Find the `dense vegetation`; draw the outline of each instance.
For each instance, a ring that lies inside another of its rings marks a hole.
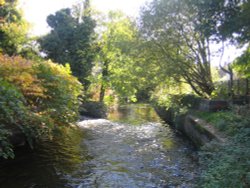
[[[213,124],[218,130],[224,133],[227,139],[226,143],[220,143],[212,142],[203,147],[200,153],[200,159],[203,169],[201,185],[205,187],[249,187],[250,183],[249,174],[249,157],[250,153],[249,149],[250,145],[250,127],[249,110],[244,109],[244,114],[238,114],[237,110],[225,112],[209,113],[204,113],[206,112],[196,114],[204,119],[208,122]]]
[[[1,104],[0,108],[1,138],[1,145],[2,150],[1,154],[4,158],[13,157],[13,152],[11,144],[7,141],[7,136],[13,132],[13,130],[18,130],[24,133],[31,147],[34,139],[42,137],[48,137],[55,126],[66,125],[77,120],[78,116],[78,108],[79,104],[78,97],[81,93],[82,87],[80,83],[72,76],[68,65],[64,66],[53,63],[49,61],[43,62],[35,62],[29,61],[20,57],[11,57],[0,55],[0,91],[1,95],[0,100]]]
[[[62,65],[56,64],[49,60],[47,62],[38,56],[35,46],[30,45],[33,39],[28,37],[28,24],[23,20],[21,12],[17,8],[17,1],[2,1],[0,7],[0,15],[1,19],[0,28],[0,102],[0,141],[0,156],[5,158],[14,157],[13,144],[13,137],[20,133],[24,135],[26,142],[33,148],[33,142],[41,138],[47,138],[51,136],[54,129],[66,126],[78,119],[79,97],[82,93],[83,86],[76,78],[72,76],[70,65],[66,62]]]

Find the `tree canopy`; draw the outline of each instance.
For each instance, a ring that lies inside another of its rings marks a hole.
[[[250,23],[249,19],[250,15],[250,0],[208,0],[210,1],[202,0],[191,0],[189,1],[194,4],[192,5],[196,6],[199,13],[199,17],[203,20],[201,23],[201,27],[206,34],[211,36],[212,35],[219,40],[231,40],[232,42],[236,42],[240,44],[248,43],[250,38]]]
[[[131,54],[134,48],[133,43],[135,42],[136,30],[131,20],[120,12],[110,12],[107,18],[105,23],[100,26],[104,29],[101,35],[100,45],[99,60],[101,63],[102,74],[101,75],[101,88],[100,99],[102,102],[106,88],[113,89],[120,97],[124,97],[129,98],[135,94],[135,90],[132,85],[134,82],[135,75],[131,74],[131,72],[133,65],[133,60]]]
[[[244,53],[239,57],[236,59],[233,65],[233,66],[240,75],[241,76],[245,78],[250,78],[250,46],[248,46],[248,47]]]
[[[80,8],[70,9],[69,8],[58,11],[53,15],[49,15],[47,18],[47,23],[51,28],[51,32],[45,36],[39,39],[42,51],[46,54],[48,58],[58,63],[63,64],[69,63],[71,67],[73,73],[85,86],[86,89],[90,83],[87,78],[90,74],[92,69],[92,64],[95,57],[96,49],[94,41],[95,37],[94,29],[96,24],[94,19],[92,19],[89,8],[86,4],[89,1],[85,1],[85,10],[81,10]],[[78,11],[84,11],[82,13]]]
[[[5,53],[9,55],[19,54],[25,47],[25,45],[29,40],[27,35],[28,31],[28,24],[23,18],[20,10],[18,10],[17,5],[18,0],[8,0],[1,2],[0,11],[0,52]]]
[[[158,64],[165,69],[165,73],[168,77],[173,78],[177,81],[184,81],[190,85],[195,92],[197,94],[204,97],[209,97],[214,89],[211,74],[209,36],[206,36],[199,28],[201,21],[197,20],[198,12],[194,11],[194,7],[188,2],[178,1],[180,0],[175,1],[155,0],[148,6],[143,9],[141,17],[140,28],[141,35],[148,44],[149,51],[156,55],[153,57]]]

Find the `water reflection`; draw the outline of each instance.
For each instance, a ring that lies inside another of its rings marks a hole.
[[[41,143],[32,151],[28,148],[23,148],[18,150],[16,154],[16,158],[12,161],[8,161],[4,163],[0,164],[0,187],[7,188],[42,187],[54,188],[55,187],[72,187],[70,184],[71,181],[70,174],[74,173],[84,161],[88,160],[87,150],[86,146],[81,142],[84,136],[84,132],[79,129],[69,129],[69,128],[57,133],[53,141],[51,140],[45,140]]]
[[[156,113],[154,109],[147,104],[131,104],[127,105],[119,106],[115,108],[113,108],[111,109],[109,114],[108,115],[108,119],[112,121],[118,122],[131,124],[134,125],[139,125],[148,122],[160,122],[161,120],[157,114]]]

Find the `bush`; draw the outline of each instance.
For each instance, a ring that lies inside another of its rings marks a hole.
[[[169,94],[165,96],[164,99],[158,100],[159,99],[154,99],[155,103],[156,103],[160,106],[164,106],[166,109],[170,109],[171,108],[177,110],[175,111],[180,111],[183,109],[197,109],[199,106],[201,99],[201,98],[195,95],[190,94],[174,95]]]
[[[176,128],[178,128],[180,123],[181,125],[183,122],[183,115],[184,115],[191,110],[198,109],[201,99],[200,97],[193,95],[189,94],[175,95],[169,95],[171,94],[164,96],[164,99],[161,98],[160,100],[156,99],[153,102],[156,109],[161,118],[165,120],[167,123],[174,124]]]
[[[29,61],[20,57],[11,57],[0,55],[0,75],[2,79],[11,83],[20,90],[20,91],[28,102],[31,104],[35,101],[37,97],[45,97],[44,94],[45,89],[40,84],[41,80],[37,79],[36,72],[33,68],[34,62]]]
[[[250,119],[246,119],[235,116],[229,116],[229,112],[227,115],[223,114],[224,115],[219,114],[215,119],[219,120],[218,116],[220,117],[220,121],[222,121],[217,124],[223,124],[225,133],[229,136],[227,142],[223,144],[212,142],[205,146],[200,153],[200,160],[203,171],[201,181],[201,187],[211,188],[216,187],[226,187],[230,188],[239,187],[250,187],[250,176],[249,172],[250,168],[249,158],[250,154]]]
[[[8,137],[10,136],[11,132],[7,129],[6,125],[12,125],[10,126],[18,125],[21,120],[23,120],[24,114],[24,112],[26,109],[24,105],[24,98],[22,94],[13,86],[5,81],[4,82],[1,78],[0,81],[0,156],[5,158],[12,157],[12,159],[14,155],[13,151],[12,146],[8,141]]]
[[[36,104],[39,108],[39,112],[43,114],[49,115],[57,124],[67,124],[74,121],[78,118],[78,114],[79,102],[78,97],[81,93],[82,89],[82,86],[75,77],[71,76],[71,73],[69,65],[64,66],[62,65],[55,64],[49,61],[40,63],[35,66],[35,69],[37,73],[37,77],[41,82],[42,88],[46,89],[45,90],[44,94],[46,97],[42,97],[36,100]]]
[[[246,127],[248,122],[248,120],[247,119],[243,117],[238,115],[231,111],[221,111],[219,112],[196,112],[195,114],[199,117],[210,123],[216,128],[220,131],[224,132],[225,134],[229,136],[233,136],[239,132],[241,131],[242,127]]]
[[[43,124],[49,125],[49,122],[44,120],[44,117],[42,118],[38,116],[31,111],[29,109],[25,104],[25,100],[21,92],[17,90],[17,88],[11,84],[5,81],[0,80],[0,104],[1,102],[0,109],[0,147],[2,151],[0,153],[0,157],[8,158],[9,157],[14,158],[13,147],[11,143],[10,144],[9,138],[13,132],[23,132],[26,137],[28,143],[32,146],[33,139],[42,136],[48,129],[43,128]]]
[[[12,146],[9,140],[10,135],[17,130],[21,131],[26,136],[26,140],[32,147],[33,140],[46,136],[49,136],[52,130],[57,126],[54,125],[66,125],[75,121],[78,117],[78,112],[79,102],[78,97],[81,93],[82,87],[76,78],[71,75],[69,66],[64,66],[52,63],[51,61],[39,63],[28,61],[20,57],[11,57],[0,55],[0,124],[1,128],[0,133],[0,157],[13,157],[13,153]]]

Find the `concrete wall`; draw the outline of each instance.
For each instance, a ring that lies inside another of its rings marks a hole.
[[[225,141],[225,137],[220,133],[211,125],[207,123],[203,120],[198,118],[191,115],[187,115],[185,114],[174,117],[174,115],[173,111],[166,110],[165,108],[160,108],[155,107],[155,109],[158,114],[161,118],[162,119],[172,127],[176,129],[180,132],[182,133],[190,139],[194,144],[198,148],[213,140],[216,140],[220,142],[224,142]]]
[[[166,110],[166,108],[164,107],[158,106],[154,106],[155,111],[156,111],[160,118],[170,125],[174,125],[174,111],[171,109]]]
[[[213,140],[220,141],[218,142],[223,142],[225,141],[225,137],[213,127],[213,126],[198,118],[190,115],[187,115],[185,118],[183,125],[184,126],[180,129],[179,127],[179,130],[185,134],[197,147],[200,147]]]

